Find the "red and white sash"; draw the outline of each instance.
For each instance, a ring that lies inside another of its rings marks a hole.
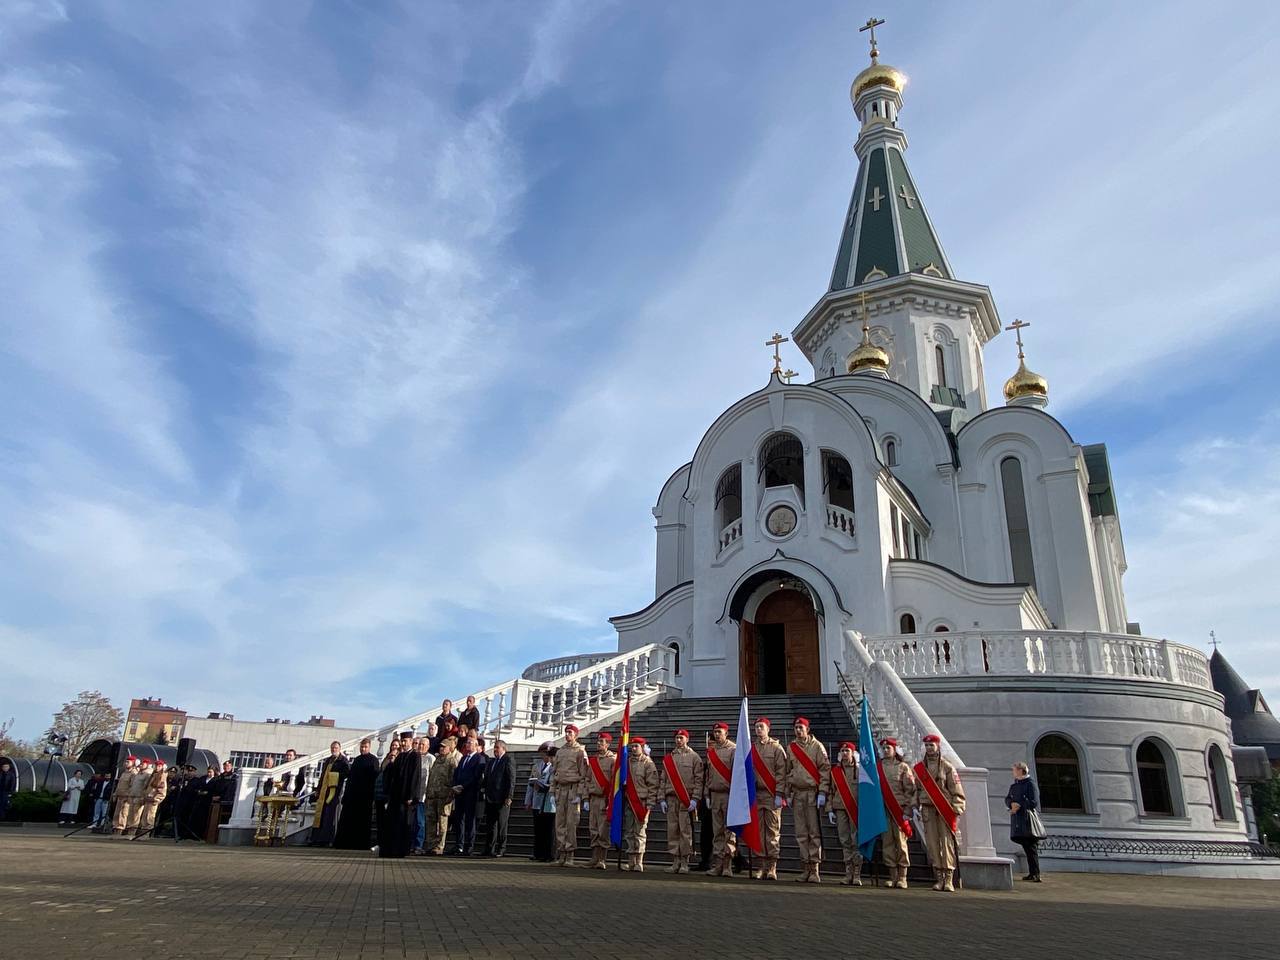
[[[891,789],[881,760],[877,760],[881,792],[886,809],[894,823],[898,826],[899,830],[909,839],[913,836],[913,829],[911,821],[906,815]]]
[[[851,821],[856,822],[858,815],[858,807],[846,775],[845,767],[838,765],[833,766],[832,777],[849,817]]]
[[[630,757],[627,757],[628,772],[626,787],[626,797],[634,815],[638,821],[642,822],[646,820],[649,812],[640,799],[631,768]]]
[[[818,789],[821,783],[821,776],[815,762],[798,744],[795,740],[788,745],[793,756],[800,764],[814,781],[814,789]]]
[[[589,767],[598,785],[605,797],[609,797],[612,792],[612,784],[609,778],[605,775],[597,757],[589,757]]]
[[[684,808],[687,809],[691,801],[690,795],[679,771],[673,755],[669,753],[664,756],[663,762],[666,775],[678,799]]]
[[[951,832],[955,834],[958,828],[958,816],[951,804],[934,778],[929,772],[924,762],[920,761],[915,765],[914,770],[917,777],[923,785],[933,805]]]
[[[732,774],[731,770],[719,756],[714,747],[709,747],[707,753],[708,761],[720,775],[727,785],[732,783]]]
[[[752,748],[753,768],[770,794],[776,795],[778,791],[776,779],[765,764],[759,752],[753,744]]]

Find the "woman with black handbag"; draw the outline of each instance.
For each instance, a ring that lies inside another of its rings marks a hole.
[[[1037,786],[1030,776],[1027,764],[1019,762],[1012,766],[1013,781],[1005,798],[1005,802],[1011,814],[1010,838],[1024,849],[1028,866],[1028,875],[1022,879],[1033,882],[1042,882],[1039,862],[1038,843],[1047,835],[1039,813],[1039,798]]]

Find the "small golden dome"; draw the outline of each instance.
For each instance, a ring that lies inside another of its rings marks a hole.
[[[892,66],[881,64],[874,58],[872,64],[861,72],[855,77],[851,86],[851,98],[856,100],[862,91],[872,86],[882,84],[890,86],[898,92],[902,91],[907,81],[906,75]]]
[[[1029,370],[1026,366],[1024,360],[1020,359],[1018,368],[1014,375],[1007,380],[1004,386],[1004,395],[1007,402],[1011,402],[1017,399],[1025,397],[1035,397],[1047,399],[1048,387],[1046,378]]]
[[[854,374],[866,371],[884,373],[888,371],[890,364],[890,357],[887,351],[870,341],[869,337],[864,335],[863,341],[850,356],[847,367],[850,374]]]

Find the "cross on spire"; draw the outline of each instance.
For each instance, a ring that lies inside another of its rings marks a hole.
[[[870,331],[868,319],[867,297],[865,291],[860,292],[860,302],[862,317],[862,322],[863,342],[869,342],[869,335]]]
[[[1021,333],[1021,329],[1030,326],[1031,324],[1020,319],[1016,319],[1012,324],[1005,328],[1007,330],[1012,330],[1016,331],[1016,341],[1018,348],[1018,357],[1020,361],[1025,358]]]
[[[788,385],[794,377],[799,374],[795,371],[789,368],[781,374],[781,377]]]
[[[879,53],[874,32],[876,27],[885,24],[886,20],[872,17],[863,26],[859,28],[859,32],[869,32],[870,36],[870,55],[873,62],[877,60]]]
[[[1216,633],[1214,630],[1210,630],[1209,633],[1211,639],[1210,642],[1216,652],[1219,642],[1216,637]]]
[[[766,341],[764,345],[774,347],[774,367],[771,373],[783,376],[783,371],[780,355],[780,346],[782,343],[789,342],[789,338],[781,336],[780,333],[775,332],[772,338]]]

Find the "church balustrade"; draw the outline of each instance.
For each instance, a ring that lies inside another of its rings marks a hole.
[[[743,534],[743,520],[739,517],[724,527],[720,532],[718,553],[722,553],[741,539]]]
[[[1122,634],[1066,631],[970,631],[930,634],[908,634],[864,638],[863,645],[872,659],[888,663],[902,678],[991,675],[1099,676],[1182,684],[1211,690],[1207,658],[1197,649],[1165,640]]]
[[[854,512],[833,504],[826,504],[826,521],[827,527],[841,532],[850,537],[854,537],[856,530],[856,516]]]

